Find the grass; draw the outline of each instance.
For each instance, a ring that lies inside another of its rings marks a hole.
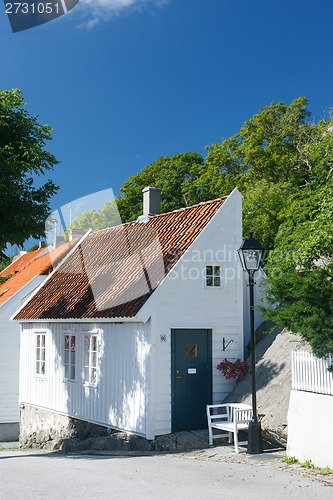
[[[303,462],[301,462],[295,457],[294,456],[290,457],[286,456],[286,457],[282,459],[282,462],[287,464],[289,465],[298,464],[300,467],[311,470],[317,474],[325,476],[332,475],[333,475],[333,470],[329,467],[328,466],[323,468],[317,467],[315,467],[312,461],[313,460],[307,460]]]
[[[302,463],[300,463],[300,466],[307,469],[313,469],[315,468],[313,462],[311,460],[307,460]]]
[[[289,465],[294,464],[298,464],[299,462],[297,458],[293,456],[294,457],[287,457],[286,455],[286,457],[282,459],[282,462],[287,464]]]
[[[325,476],[333,474],[333,470],[329,467],[326,467],[322,469],[319,472],[319,474]]]

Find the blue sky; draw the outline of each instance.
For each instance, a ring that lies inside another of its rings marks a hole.
[[[281,0],[277,1],[247,0],[80,0],[79,4],[68,14],[54,21],[29,30],[12,34],[4,6],[0,3],[0,45],[1,55],[0,78],[2,89],[20,88],[28,105],[29,112],[39,116],[39,121],[54,126],[53,141],[47,145],[61,163],[50,176],[61,188],[51,203],[54,209],[75,199],[109,187],[118,195],[121,184],[160,156],[192,151],[205,155],[205,146],[237,132],[242,124],[260,109],[274,101],[290,102],[301,95],[307,96],[314,120],[325,117],[333,103],[333,35],[332,30],[333,0]]]

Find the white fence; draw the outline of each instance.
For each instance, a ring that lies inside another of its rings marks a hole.
[[[313,392],[318,394],[333,395],[333,373],[327,370],[333,363],[333,358],[332,356],[325,358],[316,358],[311,352],[305,351],[292,351],[292,388],[301,391]]]

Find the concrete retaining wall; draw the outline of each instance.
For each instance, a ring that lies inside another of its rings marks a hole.
[[[291,390],[288,414],[288,427],[287,456],[291,457],[295,457],[301,462],[311,460],[316,467],[329,467],[333,469],[333,431],[332,426],[333,404],[333,396],[319,394],[301,391]]]

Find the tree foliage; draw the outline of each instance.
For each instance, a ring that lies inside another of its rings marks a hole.
[[[66,230],[67,236],[71,229],[77,229],[85,232],[91,229],[96,231],[104,228],[114,226],[120,224],[121,222],[117,205],[115,201],[112,201],[107,203],[99,210],[94,209],[88,210],[77,216]]]
[[[159,157],[155,162],[149,165],[136,175],[132,176],[122,185],[121,190],[123,196],[117,199],[117,203],[122,220],[125,221],[135,220],[138,216],[142,214],[142,189],[148,186],[156,186],[162,188],[162,194],[161,211],[165,212],[185,206],[189,206],[209,197],[209,193],[205,193],[203,189],[196,185],[196,180],[204,173],[205,167],[203,157],[196,153],[184,153],[175,155],[170,157],[166,156]]]
[[[309,141],[312,135],[311,126],[306,122],[309,115],[306,98],[302,97],[296,99],[288,106],[284,103],[272,103],[244,123],[239,132],[230,138],[222,139],[221,144],[214,143],[208,147],[208,154],[206,160],[207,168],[205,179],[213,195],[226,195],[236,186],[246,193],[246,186],[262,180],[272,184],[287,182],[295,186],[300,186],[304,184],[309,173],[301,145],[305,140],[305,135]]]
[[[25,108],[25,104],[21,92],[17,89],[0,91],[0,217],[1,221],[0,236],[0,253],[4,250],[7,243],[22,245],[25,240],[30,237],[38,238],[44,234],[45,228],[45,221],[50,213],[49,199],[58,189],[50,179],[43,183],[38,179],[58,163],[55,157],[45,149],[46,142],[51,140],[51,127],[47,125],[40,125],[35,116],[31,116]]]
[[[267,266],[268,272],[268,298],[270,303],[276,306],[266,312],[267,317],[276,321],[280,324],[300,333],[304,339],[310,343],[315,354],[323,356],[333,352],[333,234],[332,230],[333,216],[333,185],[331,179],[327,185],[315,191],[310,187],[303,193],[294,197],[290,204],[289,215],[286,220],[280,227],[276,240],[276,246],[269,254]]]

